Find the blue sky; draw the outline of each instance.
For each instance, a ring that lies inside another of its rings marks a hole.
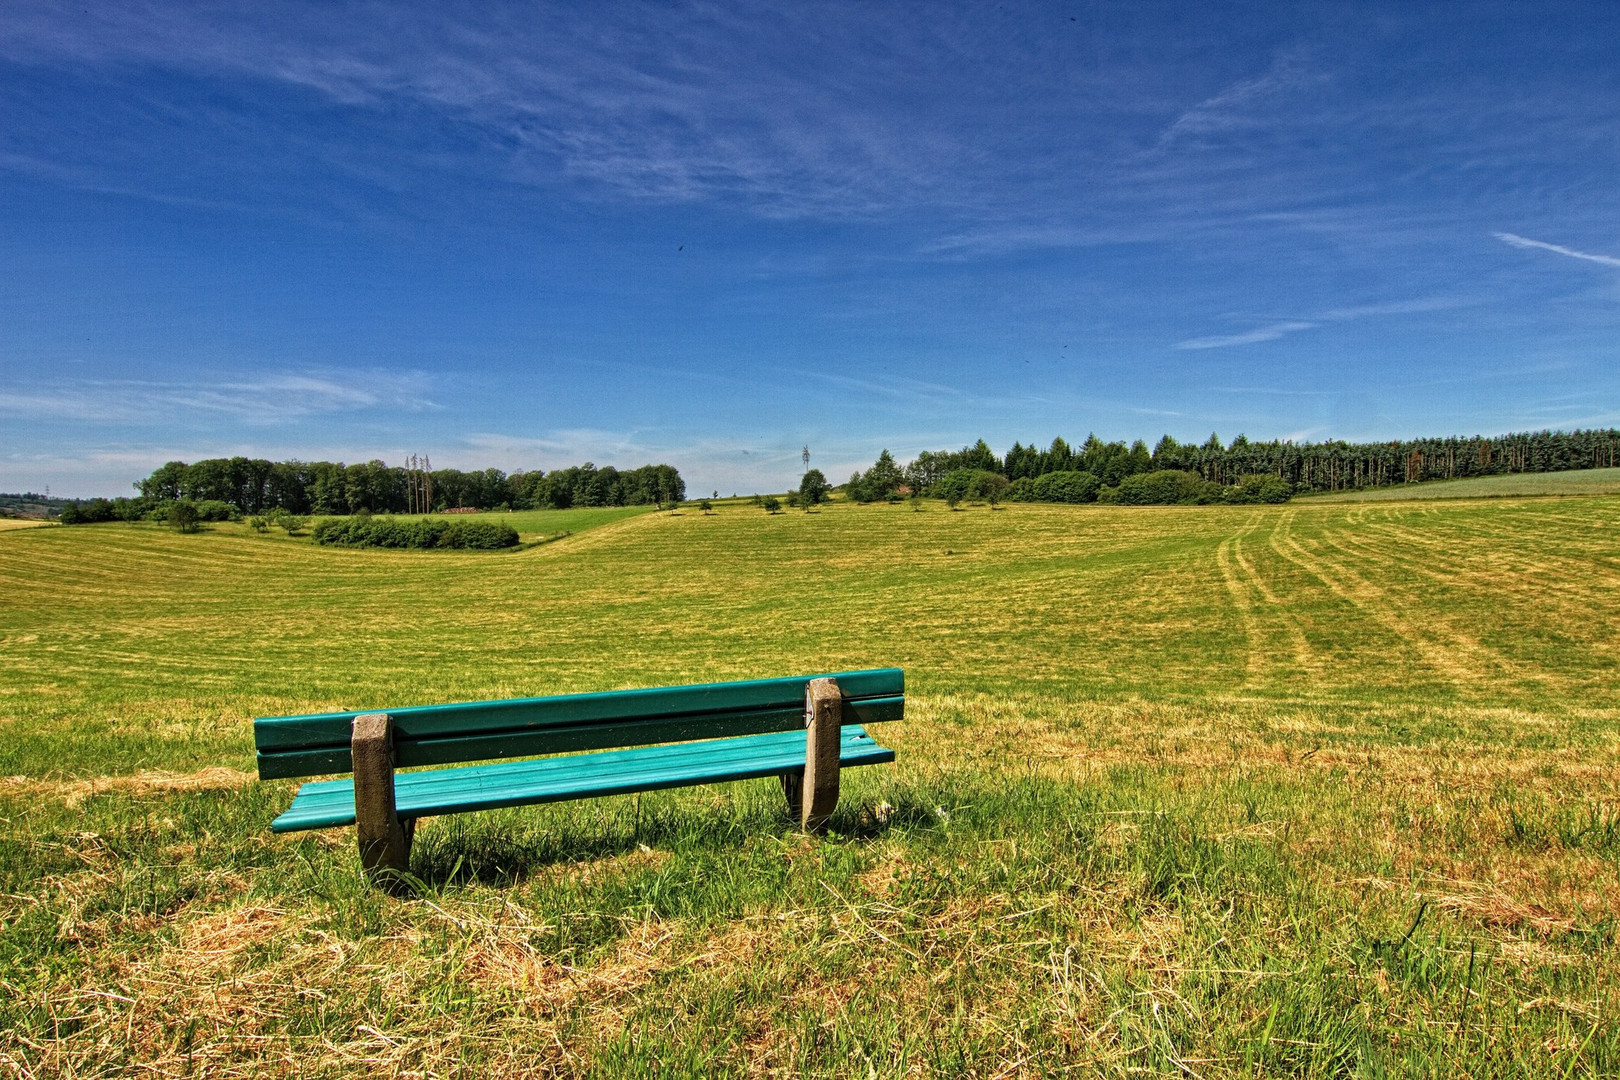
[[[903,460],[924,449],[1083,437],[1360,439],[1620,424],[1620,3],[922,3],[493,5],[282,3],[58,5],[6,0],[0,32],[0,490],[117,495],[164,460],[229,455],[356,461],[428,453],[436,465],[522,469],[670,461],[695,492],[781,490],[797,482],[800,446],[837,482],[887,447]]]

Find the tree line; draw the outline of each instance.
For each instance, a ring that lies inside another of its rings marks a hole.
[[[1182,443],[1165,434],[1150,451],[1145,442],[1104,442],[1093,434],[1077,447],[1058,437],[1045,449],[1017,442],[999,458],[983,438],[957,451],[925,451],[902,467],[886,449],[868,470],[855,472],[843,491],[862,503],[912,494],[943,497],[1078,502],[1274,502],[1298,494],[1513,473],[1562,471],[1620,465],[1620,431],[1613,428],[1402,440],[1375,443],[1252,441],[1241,435],[1226,444],[1214,433],[1203,443]]]
[[[170,461],[136,484],[140,499],[117,501],[152,506],[179,501],[225,503],[245,515],[280,510],[297,515],[344,515],[362,512],[410,513],[425,486],[417,482],[423,473],[375,460],[355,464],[269,460],[234,457],[187,462]],[[429,472],[430,510],[561,509],[576,507],[671,504],[685,499],[685,484],[674,466],[659,464],[624,470],[589,463],[548,472],[539,469],[508,474],[498,469],[472,470],[440,469]]]

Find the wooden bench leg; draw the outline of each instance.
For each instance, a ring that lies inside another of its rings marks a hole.
[[[818,832],[822,830],[835,809],[839,793],[842,710],[842,696],[835,679],[828,678],[810,680],[806,692],[806,764],[803,774],[789,774],[782,778],[791,813],[805,831]]]
[[[367,877],[391,889],[399,888],[409,870],[409,852],[414,833],[414,819],[400,820],[395,809],[394,758],[390,716],[384,712],[357,716],[353,724],[351,746],[356,822],[361,863]]]
[[[789,819],[797,823],[802,819],[802,798],[804,774],[802,770],[793,772],[780,774],[780,780],[786,800]]]

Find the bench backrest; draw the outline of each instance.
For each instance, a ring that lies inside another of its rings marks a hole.
[[[805,689],[812,678],[833,677],[842,691],[844,724],[861,724],[901,719],[904,705],[904,671],[890,668],[833,674],[481,702],[261,718],[253,721],[259,773],[263,779],[313,776],[351,771],[350,748],[354,718],[369,712],[387,712],[392,722],[397,767],[443,764],[783,731],[804,727]]]

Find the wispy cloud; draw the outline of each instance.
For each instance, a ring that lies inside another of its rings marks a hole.
[[[1506,232],[1496,232],[1492,234],[1498,239],[1517,248],[1543,250],[1571,258],[1595,263],[1604,266],[1620,268],[1620,257],[1584,252],[1560,245],[1532,239]]]
[[[68,61],[81,65],[143,65],[252,78],[298,87],[379,119],[400,108],[430,110],[466,135],[453,169],[492,169],[505,179],[554,185],[561,175],[647,200],[740,199],[757,212],[788,216],[814,212],[859,217],[941,185],[940,163],[973,161],[977,149],[930,119],[905,113],[878,86],[915,80],[912,67],[947,71],[962,59],[933,36],[925,45],[896,37],[891,15],[852,7],[834,19],[783,10],[764,18],[709,9],[646,5],[579,19],[561,10],[514,17],[492,11],[471,18],[392,8],[357,21],[349,11],[303,9],[294,17],[272,5],[211,16],[133,3],[71,16],[23,12],[0,28],[0,57],[31,64]],[[866,38],[887,43],[835,79],[805,58],[818,49],[865,51]]]
[[[461,442],[475,452],[484,467],[494,463],[510,469],[554,468],[591,462],[623,468],[635,467],[652,462],[662,449],[638,431],[615,431],[591,428],[557,429],[537,435],[513,435],[502,433],[476,432],[465,437]]]
[[[859,377],[806,369],[797,373],[802,377],[829,383],[842,389],[883,395],[895,399],[914,402],[919,400],[942,401],[959,401],[971,395],[961,388],[923,380],[903,377],[888,377],[879,375]]]
[[[209,382],[200,381],[170,382],[131,380],[72,380],[44,389],[0,389],[0,414],[37,419],[121,423],[172,423],[191,413],[218,416],[254,425],[272,425],[327,414],[351,413],[376,408],[416,411],[437,408],[428,395],[430,380],[424,373],[358,372],[354,373],[286,373]]]
[[[1314,321],[1281,321],[1238,334],[1203,337],[1185,340],[1175,344],[1174,348],[1182,350],[1200,350],[1252,344],[1280,339],[1286,335],[1314,328],[1322,324]]]
[[[1415,314],[1456,309],[1480,303],[1478,299],[1470,297],[1442,296],[1399,301],[1348,306],[1326,310],[1302,319],[1275,321],[1242,333],[1200,337],[1177,342],[1173,347],[1180,350],[1197,350],[1246,345],[1276,340],[1290,334],[1315,329],[1328,324],[1349,322],[1380,316]]]
[[[1268,70],[1257,76],[1236,81],[1182,113],[1160,133],[1156,146],[1164,151],[1181,141],[1206,139],[1242,128],[1252,128],[1265,122],[1265,106],[1285,97],[1319,76],[1313,75],[1300,52],[1285,52],[1274,59]]]

